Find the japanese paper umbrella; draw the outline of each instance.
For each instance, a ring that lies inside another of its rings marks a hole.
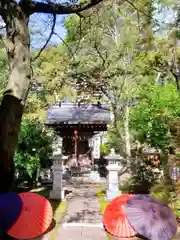
[[[37,237],[43,234],[49,227],[52,221],[53,215],[53,213],[51,205],[49,201],[45,198],[37,194],[29,192],[25,192],[20,194],[19,195],[23,203],[23,207],[20,215],[15,224],[9,229],[7,233],[11,236],[18,239],[28,239]]]
[[[131,237],[136,235],[136,233],[134,229],[133,229],[128,221],[124,211],[124,207],[128,199],[132,197],[132,195],[126,194],[122,194],[111,201],[106,208],[103,217],[103,223],[106,230],[108,232],[112,235],[123,238],[126,238]]]
[[[176,218],[169,207],[165,204],[160,201],[153,198],[147,195],[136,195],[129,199],[128,199],[127,203],[125,207],[125,211],[127,216],[127,218],[135,230],[141,235],[147,238],[147,239],[158,240],[169,240],[176,234],[177,230],[177,226],[178,226]]]
[[[19,216],[22,209],[22,201],[19,195],[13,192],[10,192],[6,193],[0,194],[0,228],[2,232],[6,232],[16,221]]]

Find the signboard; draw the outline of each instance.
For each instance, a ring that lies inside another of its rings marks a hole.
[[[95,138],[94,136],[93,143],[93,158],[95,159],[99,159],[100,157],[100,150],[101,140],[100,136],[96,136]]]

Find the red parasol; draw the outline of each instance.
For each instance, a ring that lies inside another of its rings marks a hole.
[[[49,201],[45,198],[37,194],[29,192],[25,193],[23,193],[19,194],[20,197],[23,203],[23,207],[19,217],[13,226],[9,229],[7,233],[11,236],[18,239],[28,239],[37,237],[43,234],[49,227],[52,221],[53,215],[53,213],[51,205]]]
[[[112,235],[123,238],[126,238],[135,236],[136,234],[135,230],[133,229],[128,221],[124,211],[124,207],[128,199],[129,199],[134,195],[124,194],[123,194],[118,197],[114,199],[110,202],[106,208],[104,213],[103,220],[104,226],[107,231],[108,232]]]

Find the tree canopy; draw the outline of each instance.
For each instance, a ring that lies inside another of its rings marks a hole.
[[[92,7],[93,6],[101,2],[101,0],[95,0],[75,2],[67,1],[69,2],[55,1],[47,1],[19,0],[21,1],[9,0],[6,1],[2,0],[0,3],[0,15],[2,19],[2,30],[5,26],[5,34],[2,33],[2,39],[5,46],[8,60],[8,69],[9,71],[7,85],[4,91],[0,108],[0,151],[2,159],[0,162],[0,168],[2,172],[0,175],[0,191],[8,191],[11,187],[13,181],[9,181],[6,185],[2,182],[5,177],[12,179],[13,157],[18,139],[18,135],[25,102],[26,102],[27,96],[32,83],[32,70],[31,66],[32,60],[30,50],[30,37],[29,20],[31,15],[37,13],[51,14],[53,17],[51,32],[45,44],[38,54],[37,57],[47,45],[53,34],[56,23],[56,16],[59,14],[63,15],[66,14],[77,14]]]

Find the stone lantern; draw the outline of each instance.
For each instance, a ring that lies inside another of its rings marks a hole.
[[[53,155],[53,164],[52,168],[53,172],[53,188],[51,192],[50,193],[50,199],[59,200],[65,199],[64,198],[63,180],[63,171],[62,164],[65,159],[67,159],[67,157],[63,156],[60,154],[57,154]]]
[[[119,179],[118,175],[119,172],[122,168],[121,160],[123,160],[123,159],[120,155],[116,154],[114,149],[111,149],[111,153],[107,156],[105,158],[108,162],[107,168],[108,172],[108,188],[106,194],[107,200],[111,200],[120,195],[119,184]]]

